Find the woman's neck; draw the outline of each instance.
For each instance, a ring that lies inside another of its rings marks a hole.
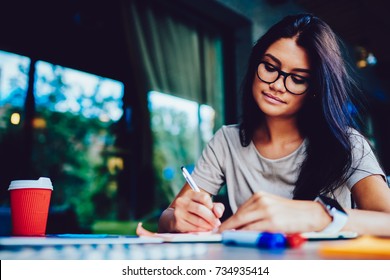
[[[264,123],[255,131],[253,140],[256,142],[259,141],[266,143],[271,143],[280,144],[294,142],[298,140],[303,140],[303,136],[301,134],[299,130],[295,119],[266,118]]]
[[[295,119],[276,119],[267,119],[255,132],[252,140],[257,150],[264,156],[271,159],[275,159],[283,157],[289,154],[295,150],[301,145],[303,141],[303,137],[299,130]]]

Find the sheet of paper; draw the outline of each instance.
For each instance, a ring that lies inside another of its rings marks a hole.
[[[143,228],[141,221],[137,227],[136,232],[139,236],[155,238],[161,238],[165,242],[222,242],[222,235],[211,231],[207,232],[182,233],[158,233],[152,232]]]
[[[164,242],[221,242],[222,240],[222,235],[220,234],[209,232],[201,232],[197,233],[156,233],[155,236],[164,240]]]
[[[301,236],[306,238],[309,240],[332,240],[345,239],[349,239],[358,237],[358,234],[355,232],[344,231],[346,232],[330,233],[314,232],[310,232],[302,233]]]

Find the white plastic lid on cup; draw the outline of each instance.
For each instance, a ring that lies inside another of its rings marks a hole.
[[[48,189],[53,190],[52,182],[51,182],[50,178],[45,177],[41,177],[37,180],[17,180],[11,181],[10,185],[8,189],[9,190],[22,189],[29,188]]]

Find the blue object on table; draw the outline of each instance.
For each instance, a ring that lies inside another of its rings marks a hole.
[[[261,233],[261,235],[259,238],[257,246],[261,248],[273,249],[286,248],[287,246],[287,241],[285,235],[281,233],[275,233],[263,232],[265,233]]]
[[[99,234],[98,234],[48,234],[50,235],[46,235],[46,237],[50,237],[65,238],[103,238],[114,237],[118,237],[118,235]]]
[[[260,232],[256,231],[231,230],[230,230],[222,232],[222,243],[226,245],[230,245],[247,246],[262,248],[267,249],[279,249],[287,247],[287,240],[285,235],[281,233]]]
[[[0,236],[10,236],[11,234],[12,225],[11,220],[11,212],[9,207],[0,207]]]

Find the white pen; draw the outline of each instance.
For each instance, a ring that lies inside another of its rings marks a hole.
[[[183,175],[191,188],[193,191],[200,192],[200,190],[199,188],[187,170],[183,165],[181,168]]]

